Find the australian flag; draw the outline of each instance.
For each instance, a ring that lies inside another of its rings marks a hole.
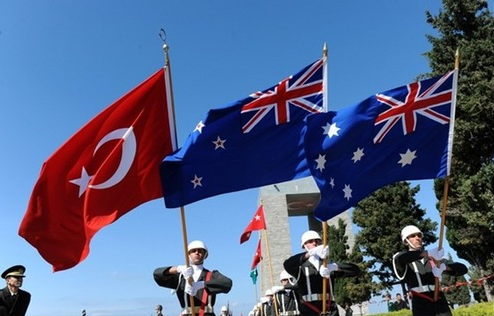
[[[278,84],[261,92],[257,92],[244,99],[235,102],[223,108],[210,110],[205,119],[200,122],[189,136],[182,148],[167,157],[162,161],[160,169],[165,205],[170,208],[183,206],[199,200],[217,195],[310,176],[301,135],[305,117],[310,114],[323,112],[324,66],[326,60],[322,57],[296,74],[285,79]]]
[[[315,217],[322,221],[329,219],[355,205],[362,199],[381,187],[398,181],[442,178],[449,174],[453,134],[457,71],[451,71],[445,75],[414,83],[377,94],[351,107],[335,112],[330,112],[306,117],[305,148],[310,169],[321,192],[321,200],[315,211]]]

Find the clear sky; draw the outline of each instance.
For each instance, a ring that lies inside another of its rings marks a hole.
[[[435,33],[425,20],[425,10],[437,13],[441,4],[439,0],[313,1],[213,1],[132,1],[0,0],[0,100],[1,110],[0,200],[2,228],[0,232],[0,271],[17,263],[27,267],[24,289],[33,294],[28,314],[32,316],[62,316],[80,315],[85,308],[88,316],[150,316],[156,303],[164,305],[165,315],[179,315],[179,306],[175,296],[155,284],[151,274],[156,267],[184,263],[180,214],[177,209],[166,209],[161,198],[141,205],[111,225],[104,228],[93,238],[88,258],[72,269],[54,273],[50,265],[17,232],[42,164],[52,153],[94,116],[163,66],[164,60],[159,30],[166,29],[171,61],[179,146],[208,111],[269,87],[299,70],[321,56],[324,42],[329,46],[328,73],[328,103],[330,109],[342,108],[364,99],[370,95],[412,82],[418,75],[430,71],[423,53],[431,49],[425,35]],[[228,303],[236,315],[247,314],[255,302],[255,292],[249,274],[256,243],[252,240],[240,246],[239,237],[257,209],[258,189],[253,189],[210,198],[185,207],[188,240],[203,239],[211,251],[205,267],[218,269],[235,281],[231,293],[218,296],[216,310]],[[422,181],[418,200],[431,218],[439,222],[430,181]],[[300,234],[307,229],[305,221],[292,221],[292,249],[298,251]],[[385,311],[383,304],[372,303],[371,312]]]

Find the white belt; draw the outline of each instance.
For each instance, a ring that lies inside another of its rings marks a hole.
[[[286,311],[284,312],[280,312],[280,314],[278,315],[283,316],[291,316],[300,315],[300,312],[298,311]]]
[[[435,291],[435,286],[433,285],[422,285],[424,286],[420,286],[412,288],[411,291],[418,292],[416,293],[421,293]]]
[[[322,301],[323,299],[323,295],[321,294],[313,294],[309,295],[306,295],[302,296],[302,299],[307,302],[318,301]],[[327,293],[326,295],[326,299],[328,299],[329,295]]]
[[[192,313],[192,309],[193,308],[189,307],[183,310],[181,314],[184,315],[191,315]],[[204,313],[214,313],[213,308],[209,306],[205,306],[204,309]],[[201,308],[200,307],[196,307],[195,306],[194,311],[196,315],[200,312]]]

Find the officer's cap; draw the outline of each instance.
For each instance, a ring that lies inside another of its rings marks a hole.
[[[24,273],[26,269],[24,266],[20,265],[16,265],[7,269],[2,273],[1,277],[4,279],[11,276],[24,277],[25,277]]]

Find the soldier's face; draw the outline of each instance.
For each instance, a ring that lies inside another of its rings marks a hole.
[[[197,249],[191,249],[189,252],[189,258],[192,263],[196,265],[201,264],[203,263],[205,255],[205,250],[200,248],[195,248]]]
[[[418,233],[414,233],[416,234],[409,235],[407,238],[407,239],[409,243],[412,247],[414,249],[418,249],[422,248],[422,234]]]
[[[304,244],[305,248],[308,250],[313,248],[316,247],[321,244],[321,240],[319,239],[310,239],[312,240],[307,240]]]
[[[10,276],[7,280],[7,284],[14,287],[21,287],[22,285],[23,279],[22,277]]]

